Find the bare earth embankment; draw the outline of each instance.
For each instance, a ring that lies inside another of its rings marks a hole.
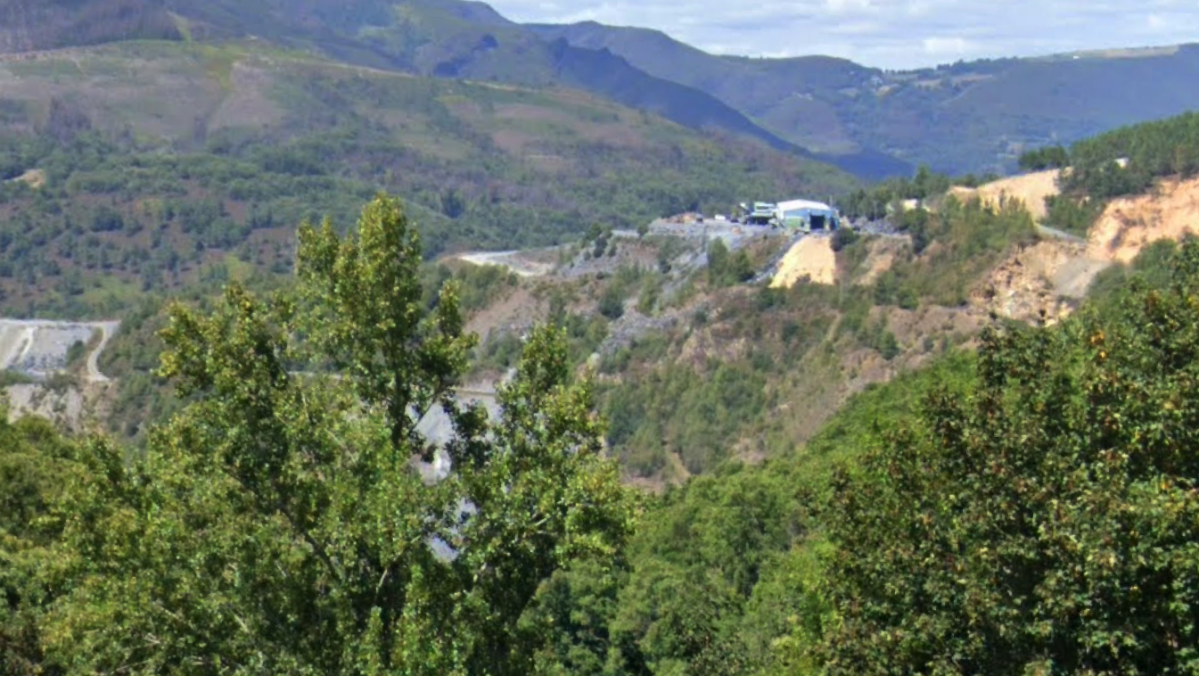
[[[1001,208],[1014,200],[1021,202],[1039,224],[1047,218],[1046,197],[1058,194],[1057,180],[1062,170],[1055,169],[1001,179],[976,188],[954,187],[948,193],[964,200],[977,197],[985,205],[991,208]]]

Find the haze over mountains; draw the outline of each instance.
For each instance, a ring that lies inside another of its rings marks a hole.
[[[20,52],[135,38],[208,41],[252,36],[280,46],[315,50],[346,63],[444,78],[479,80],[534,87],[559,86],[579,89],[657,114],[694,129],[713,130],[825,159],[866,178],[906,173],[919,163],[952,173],[1009,171],[1022,148],[1049,143],[1067,143],[1117,126],[1163,117],[1199,106],[1199,47],[973,62],[909,72],[888,72],[829,57],[755,59],[710,55],[651,30],[586,23],[567,26],[523,25],[511,22],[483,3],[454,0],[364,0],[352,3],[330,0],[208,0],[196,3],[179,0],[5,0],[0,3],[0,52]]]

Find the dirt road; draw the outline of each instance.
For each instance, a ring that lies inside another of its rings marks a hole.
[[[41,320],[0,319],[0,369],[20,371],[36,377],[44,377],[67,368],[67,357],[71,346],[77,342],[90,343],[98,330],[101,335],[100,341],[87,357],[85,378],[88,382],[97,383],[109,382],[109,378],[99,371],[98,358],[120,325],[119,321],[94,322],[76,322]]]
[[[544,276],[552,272],[555,266],[549,263],[529,260],[521,255],[525,252],[517,251],[504,251],[500,252],[484,252],[463,254],[457,257],[463,261],[476,265],[494,265],[506,267],[522,277],[533,277]]]

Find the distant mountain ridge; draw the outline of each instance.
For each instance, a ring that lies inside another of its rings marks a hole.
[[[347,63],[442,78],[486,81],[524,86],[576,88],[663,116],[687,127],[746,138],[829,162],[869,179],[910,172],[917,163],[952,173],[1008,171],[1024,148],[1051,143],[1068,143],[1115,127],[1173,115],[1199,106],[1199,46],[1144,51],[1113,50],[1029,59],[999,59],[902,72],[882,71],[837,58],[819,56],[773,59],[711,55],[651,29],[612,27],[590,22],[564,26],[515,24],[484,3],[457,0],[93,0],[0,0],[0,52],[31,51],[132,39],[200,41],[253,37],[286,47],[315,51]]]
[[[987,60],[895,73],[829,57],[764,59],[711,55],[654,30],[586,23],[567,25],[536,25],[529,27],[546,39],[562,39],[581,47],[610,50],[651,75],[706,91],[779,136],[822,153],[872,150],[953,173],[1010,169],[1014,158],[1024,146],[1073,142],[1111,128],[1170,116],[1199,107],[1199,44],[1171,48],[1099,50],[1034,58]]]
[[[690,128],[752,139],[772,147],[840,165],[860,175],[875,178],[911,169],[905,164],[883,155],[866,153],[828,158],[810,152],[753,122],[744,113],[704,91],[647,74],[609,50],[573,46],[565,39],[546,40],[527,28],[506,19],[484,3],[455,0],[362,0],[350,6],[340,0],[47,0],[0,0],[0,18],[6,18],[0,31],[0,52],[32,51],[133,39],[206,40],[254,37],[292,48],[310,49],[353,64],[443,78],[489,81],[533,87],[560,86],[576,88],[661,116]]]

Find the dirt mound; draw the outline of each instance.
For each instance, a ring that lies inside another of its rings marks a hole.
[[[831,245],[831,240],[826,237],[804,237],[789,250],[780,263],[779,269],[769,285],[773,288],[790,288],[800,281],[806,279],[813,283],[831,285],[836,281],[836,258]]]
[[[1054,169],[1001,179],[976,188],[954,187],[949,193],[965,201],[977,196],[983,204],[993,209],[999,209],[1012,199],[1022,202],[1036,221],[1041,222],[1048,216],[1044,198],[1059,194],[1057,182],[1061,170]]]
[[[1018,320],[1034,322],[1043,317],[1051,323],[1065,317],[1073,311],[1076,299],[1082,298],[1094,277],[1111,264],[1110,261],[1091,257],[1083,244],[1058,240],[1044,240],[1033,245],[1021,247],[992,271],[971,297],[971,304],[979,310]]]
[[[1199,234],[1199,178],[1183,181],[1173,179],[1162,181],[1152,194],[1114,200],[1107,207],[1090,233],[1087,252],[1091,258],[1122,263],[1131,262],[1144,247],[1160,239],[1180,239],[1188,233]]]

